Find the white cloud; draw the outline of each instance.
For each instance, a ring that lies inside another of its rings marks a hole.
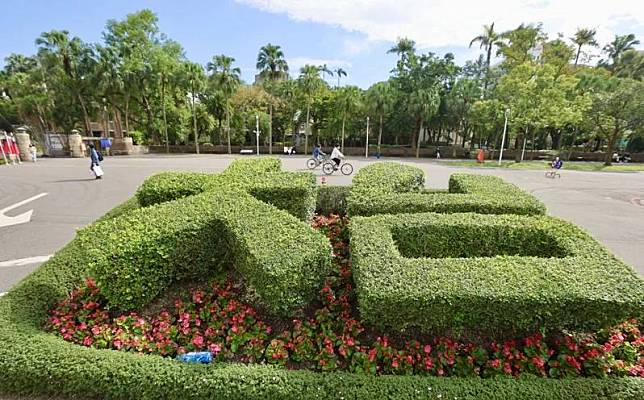
[[[328,68],[332,69],[338,67],[342,67],[344,68],[351,67],[351,63],[349,61],[336,59],[323,59],[319,58],[299,57],[295,57],[291,58],[287,58],[287,60],[291,74],[295,75],[299,75],[299,69],[305,65],[309,64],[311,65],[320,66],[326,64]]]
[[[472,38],[481,32],[483,24],[489,24],[494,21],[496,30],[502,31],[514,28],[522,23],[543,23],[544,29],[553,39],[559,31],[567,38],[573,35],[577,27],[597,28],[597,40],[603,44],[609,42],[621,26],[626,26],[640,37],[644,35],[644,2],[633,0],[486,0],[351,0],[236,0],[268,12],[287,14],[291,19],[336,25],[348,31],[361,32],[370,41],[394,41],[399,37],[411,37],[421,49],[451,46],[467,46]],[[345,43],[345,49],[348,53],[361,51],[359,43]]]

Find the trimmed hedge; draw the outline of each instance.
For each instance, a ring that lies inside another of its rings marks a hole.
[[[317,197],[317,188],[315,177],[309,173],[285,172],[279,171],[281,160],[273,158],[257,158],[234,160],[222,174],[186,173],[167,172],[154,175],[146,179],[137,191],[136,196],[141,206],[148,206],[202,193],[206,191],[219,191],[225,188],[236,188],[249,192],[258,199],[282,209],[303,220],[311,220],[315,210]]]
[[[178,174],[164,173],[147,179],[137,194],[138,202],[145,205],[161,201],[165,202],[137,209],[134,204],[125,206],[126,211],[118,218],[105,219],[79,232],[76,243],[88,257],[88,266],[111,307],[122,310],[134,309],[146,305],[176,279],[209,275],[231,262],[259,296],[265,306],[274,313],[286,314],[293,309],[305,305],[313,296],[330,268],[330,246],[327,239],[309,225],[294,218],[308,219],[315,207],[316,195],[315,179],[312,175],[274,172],[275,167],[279,168],[279,159],[254,159],[258,166],[246,160],[235,161],[222,175],[182,173]],[[276,209],[272,204],[289,212]]]
[[[491,176],[464,174],[460,173],[451,175],[449,183],[449,192],[423,190],[422,170],[416,167],[387,162],[370,165],[361,169],[354,179],[348,202],[348,215],[368,216],[379,214],[415,213],[428,212],[450,213],[473,212],[484,214],[505,214],[544,215],[546,210],[544,204],[534,197],[497,177]]]
[[[331,185],[327,186],[326,185],[318,187],[318,192],[316,208],[316,213],[323,215],[337,214],[338,215],[346,215],[347,198],[351,187],[349,186],[335,186]]]
[[[604,379],[575,378],[561,380],[538,378],[504,379],[446,378],[407,376],[385,376],[379,377],[341,373],[318,373],[306,371],[289,371],[262,365],[252,366],[225,363],[211,366],[191,365],[164,358],[110,350],[100,350],[74,345],[41,330],[50,309],[88,276],[91,258],[83,249],[77,237],[28,277],[0,299],[0,394],[67,396],[71,398],[144,399],[208,398],[217,399],[334,399],[393,398],[526,399],[551,399],[555,400],[603,398],[633,400],[644,397],[644,380],[636,378]]]
[[[644,283],[631,268],[612,256],[604,247],[574,225],[552,217],[533,217],[508,215],[452,214],[426,213],[354,217],[350,225],[352,262],[361,318],[374,324],[399,329],[413,326],[428,332],[442,332],[449,330],[509,331],[513,332],[534,331],[544,328],[591,330],[617,323],[629,317],[641,317],[644,313]]]

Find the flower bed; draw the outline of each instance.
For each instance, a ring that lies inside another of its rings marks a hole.
[[[393,339],[361,324],[354,311],[354,297],[347,243],[346,220],[334,216],[316,218],[313,225],[326,233],[334,247],[335,272],[326,282],[319,294],[319,306],[309,318],[293,319],[284,332],[274,332],[253,308],[240,302],[231,282],[217,283],[205,290],[196,290],[183,299],[177,299],[171,311],[163,311],[152,317],[144,317],[136,313],[111,315],[105,310],[106,300],[101,297],[99,288],[90,280],[52,310],[46,327],[67,341],[99,349],[114,349],[169,356],[191,351],[211,351],[216,361],[235,361],[274,364],[291,368],[324,371],[344,370],[356,373],[472,377],[517,376],[525,374],[560,378],[574,376],[598,377],[615,376],[644,376],[644,339],[636,320],[631,320],[594,334],[579,335],[552,333],[547,336],[537,333],[516,339],[477,344],[440,336],[424,343],[414,339]],[[368,338],[378,336],[372,343]]]

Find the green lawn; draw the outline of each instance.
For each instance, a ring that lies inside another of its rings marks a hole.
[[[444,163],[450,166],[482,168],[503,168],[514,169],[537,170],[550,168],[550,162],[540,161],[526,161],[519,163],[512,161],[503,161],[499,166],[497,161],[487,161],[481,165],[474,160],[460,160],[458,161],[448,161]],[[615,164],[611,166],[606,166],[601,162],[564,162],[563,170],[596,171],[609,171],[614,172],[637,171],[644,171],[644,163]]]

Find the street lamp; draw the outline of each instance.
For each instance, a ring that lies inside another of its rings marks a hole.
[[[506,135],[507,129],[508,117],[510,112],[510,108],[507,108],[504,113],[505,119],[504,128],[502,138],[502,140],[498,165],[501,165],[501,162],[503,154],[504,146]]]

